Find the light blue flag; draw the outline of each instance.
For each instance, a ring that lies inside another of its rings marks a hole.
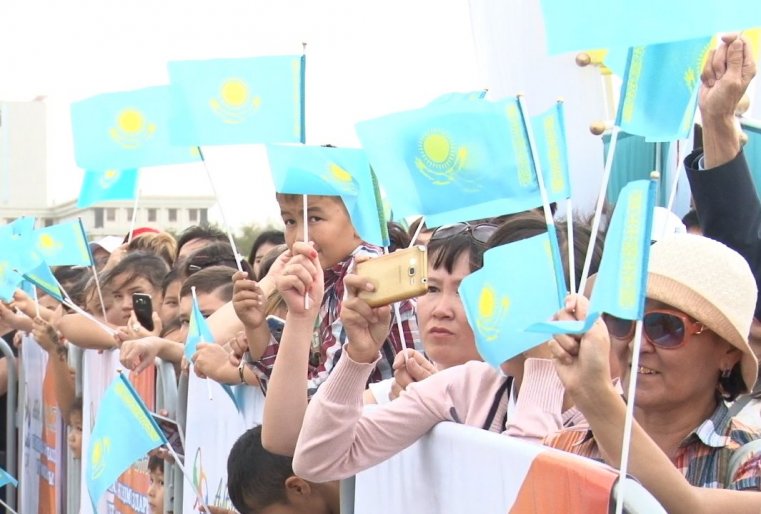
[[[13,486],[13,487],[17,487],[18,481],[9,473],[4,469],[0,467],[0,487],[9,484]]]
[[[91,500],[95,508],[104,493],[131,464],[145,456],[147,452],[168,442],[151,415],[140,397],[126,378],[120,373],[104,393],[95,420],[86,454],[87,462],[85,479]]]
[[[631,48],[629,52],[625,74],[623,79],[616,121],[616,126],[628,133],[643,136],[649,141],[669,141],[687,138],[691,129],[697,103],[697,93],[699,88],[702,65],[706,53],[710,50],[711,38],[707,37],[693,40]]]
[[[214,338],[201,311],[196,298],[194,296],[193,300],[191,313],[185,345],[184,352],[185,357],[190,361],[197,350],[197,345],[202,342],[207,343],[214,343]]]
[[[304,77],[305,57],[289,55],[233,59],[221,59],[198,61],[176,61],[168,63],[172,97],[172,117],[171,122],[172,140],[175,144],[194,145],[236,144],[278,142],[304,142]]]
[[[647,278],[647,272],[657,185],[655,180],[630,181],[622,190],[606,235],[603,255],[595,281],[586,320],[573,321],[545,321],[534,324],[527,330],[543,334],[564,333],[577,334],[587,332],[602,313],[607,313],[623,319],[637,320],[642,318],[645,301]]]
[[[468,320],[473,330],[480,355],[493,366],[498,367],[505,361],[547,340],[546,335],[526,332],[525,328],[535,320],[546,319],[560,309],[557,292],[550,239],[546,232],[530,238],[492,248],[484,253],[484,267],[464,278],[459,289]]]
[[[295,145],[268,145],[267,148],[271,172],[277,193],[338,196],[343,200],[355,229],[364,241],[381,246],[385,246],[389,243],[384,235],[385,224],[380,216],[382,209],[376,196],[371,170],[365,153],[358,149]]]
[[[23,272],[23,280],[33,286],[37,286],[43,291],[58,301],[63,303],[64,299],[62,289],[59,283],[52,272],[49,265],[43,260],[39,260],[35,266]]]
[[[185,346],[184,354],[188,361],[192,362],[192,358],[196,351],[199,343],[214,343],[214,338],[202,313],[198,304],[197,300],[194,295]],[[219,384],[237,407],[236,408],[240,411],[242,407],[242,396],[236,394],[232,387],[226,384]]]
[[[541,0],[548,50],[550,54],[604,48],[622,48],[692,39],[722,32],[736,32],[746,29],[761,26],[761,11],[756,0],[727,0],[719,3],[711,0],[636,0],[578,0],[571,2],[567,0]]]
[[[445,105],[460,102],[467,102],[483,100],[488,90],[483,89],[469,92],[457,92],[447,93],[440,96],[431,101],[427,106]]]
[[[78,209],[105,202],[121,200],[134,200],[137,194],[139,169],[118,170],[114,168],[100,171],[85,171],[84,176],[77,203]]]
[[[466,220],[479,219],[531,209],[541,204],[526,133],[516,100],[512,98],[501,102],[477,101],[444,103],[359,123],[356,127],[362,145],[379,180],[389,199],[396,219],[424,215],[429,227]]]
[[[35,251],[51,266],[69,265],[78,266],[93,266],[93,261],[86,233],[80,218],[74,221],[66,222],[39,229],[31,233]]]
[[[554,106],[542,114],[532,117],[532,126],[534,133],[545,185],[550,203],[571,198],[571,186],[563,106],[563,102],[557,102]]]
[[[196,147],[174,146],[170,145],[169,122],[170,99],[169,86],[156,86],[133,91],[101,94],[72,104],[71,111],[76,162],[81,168],[89,170],[128,169],[152,166],[193,162],[201,160]]]
[[[0,255],[0,300],[7,302],[12,302],[14,293],[24,278],[14,270],[10,257]]]

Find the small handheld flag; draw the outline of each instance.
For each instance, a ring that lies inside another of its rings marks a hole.
[[[112,169],[97,171],[85,171],[84,176],[77,203],[78,209],[105,202],[121,200],[134,200],[137,194],[138,180],[138,169],[132,169],[122,170]]]

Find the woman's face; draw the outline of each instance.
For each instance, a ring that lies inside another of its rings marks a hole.
[[[179,295],[182,283],[182,279],[177,279],[167,286],[165,295],[164,295],[159,314],[162,322],[165,326],[171,321],[179,316]]]
[[[643,335],[641,343],[637,381],[636,406],[641,409],[668,411],[676,407],[692,404],[698,408],[703,405],[712,405],[715,396],[719,375],[723,369],[730,369],[740,360],[740,353],[711,330],[705,329],[700,334],[686,335],[687,342],[678,348],[666,349],[654,345]],[[619,359],[623,389],[627,392],[631,375],[631,360],[633,341],[626,344],[613,338],[612,343]],[[645,308],[645,313],[658,309],[674,309],[662,303],[648,299]]]
[[[130,279],[130,274],[125,272],[116,276],[111,282],[108,293],[106,302],[110,304],[107,309],[108,322],[117,325],[122,326],[126,325],[128,321],[133,308],[132,303],[132,295],[135,293],[149,294],[152,298],[152,304],[154,311],[161,305],[162,297],[160,288],[155,287],[145,278],[141,276],[135,276]]]
[[[429,265],[428,272],[428,293],[418,299],[417,314],[424,347],[429,358],[441,369],[465,363],[470,360],[482,360],[476,348],[473,332],[467,320],[464,308],[458,292],[458,288],[463,278],[470,274],[469,252],[465,252],[456,259],[451,275],[443,265],[436,270]]]

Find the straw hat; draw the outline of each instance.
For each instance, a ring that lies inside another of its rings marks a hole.
[[[670,305],[694,318],[742,352],[741,366],[742,376],[748,392],[753,389],[758,373],[758,362],[748,343],[751,323],[754,313],[757,294],[755,279],[745,259],[733,250],[718,242],[705,237],[689,234],[677,234],[654,243],[650,252],[647,297]]]

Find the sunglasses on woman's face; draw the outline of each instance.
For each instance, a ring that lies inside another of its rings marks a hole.
[[[473,225],[469,223],[462,222],[438,227],[432,234],[430,241],[447,238],[464,233],[469,233],[473,240],[477,242],[485,245],[497,229],[497,225],[489,223],[482,223]]]
[[[701,323],[693,320],[683,313],[674,310],[664,309],[659,309],[646,312],[643,318],[643,332],[647,341],[660,348],[667,349],[675,349],[685,345],[690,335],[700,335],[707,328]],[[611,338],[627,342],[633,338],[637,322],[620,318],[607,314],[603,314],[603,318]]]

